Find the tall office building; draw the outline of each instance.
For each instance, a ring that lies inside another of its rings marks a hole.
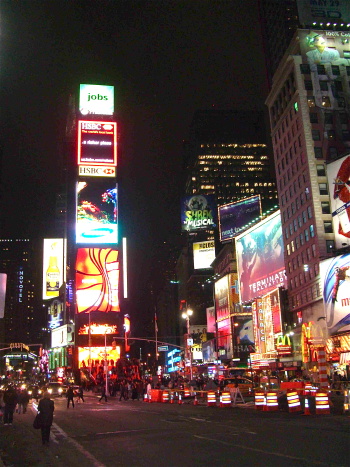
[[[188,195],[203,194],[215,196],[218,205],[221,205],[259,194],[261,198],[263,212],[274,207],[277,203],[277,193],[273,170],[266,143],[267,140],[263,113],[257,112],[214,109],[210,110],[196,111],[190,129],[190,137],[187,147],[185,164],[187,177],[185,190]]]
[[[288,50],[274,75],[273,86],[266,102],[269,110],[280,208],[281,212],[285,253],[286,272],[288,283],[289,309],[294,312],[294,324],[316,323],[320,328],[321,335],[329,318],[325,313],[322,291],[323,286],[320,268],[322,261],[341,253],[335,241],[337,232],[334,230],[333,223],[337,216],[331,205],[332,199],[336,197],[335,187],[336,179],[327,179],[327,170],[331,164],[350,152],[350,124],[349,113],[350,91],[350,49],[349,44],[350,34],[341,31],[313,30],[298,30]],[[343,234],[341,247],[347,247],[350,241],[347,234]],[[346,187],[348,180],[346,176],[341,185]]]

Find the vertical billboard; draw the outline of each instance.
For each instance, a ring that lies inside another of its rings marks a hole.
[[[5,304],[6,290],[7,278],[7,274],[3,273],[0,273],[0,319],[5,317],[4,316]]]
[[[99,248],[78,248],[77,252],[76,267],[76,291],[77,313],[90,313],[94,311],[107,312],[120,312],[119,301],[119,264],[118,251],[107,248],[103,249]]]
[[[249,302],[258,297],[265,295],[278,287],[286,287],[286,281],[284,261],[284,252],[280,211],[277,211],[253,227],[236,238],[236,253],[239,276],[239,283],[241,303]]]
[[[316,22],[324,23],[337,21],[339,23],[341,22],[346,23],[350,22],[350,5],[348,0],[297,0],[298,15],[300,24],[310,25]]]
[[[193,196],[188,196],[182,199],[181,217],[182,231],[192,232],[205,229],[211,229],[216,228],[217,224],[217,214],[216,216],[217,208],[214,195],[191,195]]]
[[[78,120],[78,143],[77,147],[78,159],[78,165],[99,166],[117,166],[117,123],[110,121],[100,121]]]
[[[63,325],[64,319],[64,304],[61,300],[55,299],[51,302],[51,303],[48,308],[48,316],[49,314],[48,325],[49,329],[54,329],[59,327]]]
[[[260,195],[256,195],[236,202],[223,205],[218,207],[219,228],[220,236],[220,241],[223,242],[230,240],[237,236],[241,232],[251,226],[251,223],[259,221],[261,216],[261,210]]]
[[[211,264],[215,259],[215,244],[214,239],[213,241],[195,242],[193,244],[193,251],[194,269],[207,269],[211,268]]]
[[[82,115],[113,115],[114,111],[114,86],[103,85],[89,84],[80,84],[79,101],[79,110]]]
[[[76,243],[85,244],[114,244],[118,243],[118,188],[115,182],[103,179],[99,180],[89,180],[87,181],[79,181],[77,184],[77,206],[76,229]]]
[[[59,290],[65,280],[66,259],[65,250],[65,241],[61,238],[54,238],[50,239],[44,239],[43,250],[43,300],[48,300],[59,296]]]
[[[329,259],[320,262],[320,270],[321,284],[323,287],[323,299],[325,308],[325,312],[328,331],[330,336],[350,330],[350,254],[346,254]]]
[[[232,339],[232,335],[230,313],[230,275],[227,275],[215,282],[214,291],[215,289],[215,303],[217,324],[218,336],[218,345],[225,353],[221,353],[221,355],[225,355],[226,358],[230,358],[231,354],[228,354],[228,350],[231,346]]]
[[[330,196],[336,247],[338,249],[346,244],[350,244],[350,193],[349,189],[350,177],[350,156],[348,155],[327,165],[327,174]]]

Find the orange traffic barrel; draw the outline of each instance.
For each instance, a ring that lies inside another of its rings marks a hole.
[[[330,414],[330,407],[329,402],[328,393],[325,389],[325,391],[317,391],[316,394],[315,398],[316,410],[316,414]]]
[[[169,392],[167,391],[163,391],[162,396],[162,402],[165,403],[169,402]]]
[[[264,410],[265,400],[265,392],[263,391],[255,391],[255,406],[256,410]]]
[[[231,404],[231,395],[229,391],[225,391],[221,393],[220,398],[220,407],[229,407]]]
[[[208,391],[207,394],[207,406],[216,406],[216,392],[214,391]]]
[[[267,391],[266,396],[266,411],[277,411],[279,410],[278,403],[277,392],[275,391]]]
[[[300,399],[297,390],[291,390],[287,392],[287,396],[288,408],[290,413],[296,412],[300,412],[301,410]]]

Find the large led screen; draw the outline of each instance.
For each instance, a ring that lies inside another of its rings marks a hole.
[[[323,286],[323,298],[325,310],[327,326],[329,334],[332,335],[350,330],[350,254],[345,254],[329,259],[320,262],[320,269],[321,283]]]
[[[114,244],[118,243],[118,190],[116,184],[111,181],[94,179],[92,180],[77,182],[77,209],[76,232],[76,242],[82,244]]]
[[[110,249],[90,248],[80,248],[77,250],[76,271],[76,300],[78,313],[90,313],[95,311],[106,312],[120,312],[119,301],[119,266],[118,251]]]
[[[116,122],[86,121],[78,121],[78,165],[86,165],[113,166],[117,165],[117,126]]]
[[[4,316],[5,304],[6,290],[7,278],[7,274],[3,273],[0,273],[0,318],[3,318]]]
[[[330,192],[331,206],[336,246],[338,249],[350,244],[350,193],[349,189],[350,175],[350,156],[346,156],[327,165],[327,171],[328,183]]]
[[[113,115],[114,111],[114,86],[101,85],[85,84],[80,84],[79,103],[79,110],[82,115]]]
[[[349,0],[297,0],[299,23],[302,24],[310,25],[316,22],[324,23],[337,21],[338,25],[341,22],[346,23],[350,23],[350,7]]]
[[[53,238],[51,239],[44,239],[43,250],[43,300],[48,300],[59,296],[59,290],[65,280],[65,271],[66,267],[65,262],[65,241],[61,238]]]
[[[286,281],[284,261],[282,231],[280,211],[279,210],[236,238],[236,253],[239,276],[240,294],[242,304],[251,301],[255,298],[260,297],[275,289],[280,286],[286,287]]]
[[[215,198],[213,195],[194,195],[185,197],[182,201],[181,216],[182,230],[191,232],[199,230],[216,228],[217,224],[216,214],[217,208]]]
[[[227,241],[235,237],[244,230],[251,226],[250,223],[260,221],[261,211],[260,195],[254,196],[236,202],[223,205],[218,207],[219,222],[220,240],[221,242]]]
[[[199,269],[207,269],[211,268],[211,264],[215,259],[215,241],[206,241],[204,242],[197,242],[193,243],[193,249],[194,269],[198,270]]]

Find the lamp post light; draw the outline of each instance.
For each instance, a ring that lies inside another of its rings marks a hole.
[[[193,310],[189,309],[188,309],[182,313],[182,318],[185,319],[186,319],[187,331],[187,343],[186,348],[188,349],[190,358],[190,380],[194,379],[193,378],[192,358],[192,352],[191,345],[188,345],[189,334],[190,330],[190,316],[194,315],[193,314]]]

